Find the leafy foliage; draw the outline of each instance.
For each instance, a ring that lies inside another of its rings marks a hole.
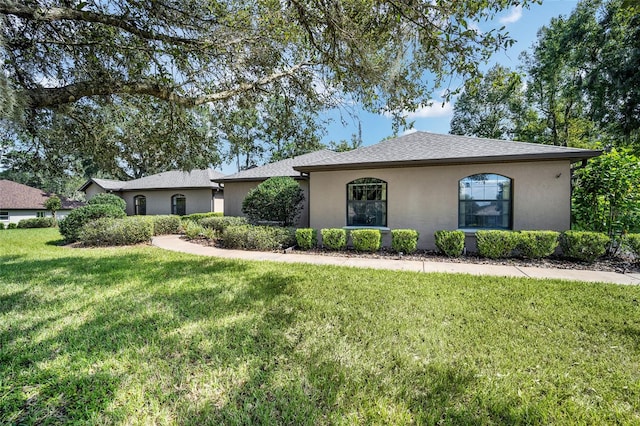
[[[152,216],[146,216],[152,221],[153,225],[153,235],[164,235],[175,234],[179,233],[182,226],[182,222],[180,217],[175,215],[156,215]]]
[[[44,204],[45,209],[49,210],[52,214],[52,216],[55,223],[56,220],[56,212],[61,209],[62,205],[62,203],[60,199],[57,195],[53,195],[46,200]]]
[[[640,262],[640,232],[635,234],[629,234],[625,236],[624,243],[634,255],[636,258],[636,262]]]
[[[322,244],[323,247],[333,250],[344,250],[346,247],[347,239],[347,235],[345,229],[335,228],[326,228],[321,230]]]
[[[296,242],[298,247],[303,250],[308,250],[317,246],[317,231],[312,228],[300,228],[295,231]]]
[[[60,232],[67,242],[74,242],[78,240],[80,232],[85,224],[103,217],[112,218],[122,218],[126,216],[124,210],[114,204],[91,204],[72,210],[59,224]]]
[[[56,227],[56,221],[52,218],[31,218],[29,219],[24,219],[19,221],[17,227],[20,228],[41,228]]]
[[[7,224],[7,229],[17,229],[17,223],[12,223],[14,222]]]
[[[560,236],[560,246],[564,256],[588,262],[592,262],[605,254],[607,245],[610,241],[609,237],[603,233],[583,231],[565,231]]]
[[[518,234],[518,240],[517,249],[523,257],[534,259],[547,257],[553,254],[559,243],[559,232],[553,231],[520,231]]]
[[[187,215],[181,216],[180,217],[181,220],[186,221],[192,221],[200,223],[203,219],[214,217],[222,217],[223,215],[222,213],[218,212],[207,212],[205,213],[195,213]]]
[[[477,250],[479,254],[484,257],[495,259],[498,258],[505,258],[510,257],[517,246],[519,238],[518,237],[518,233],[511,231],[490,230],[476,231]]]
[[[620,237],[627,232],[640,232],[640,159],[627,151],[614,149],[609,152],[590,160],[586,167],[575,172],[576,179],[573,203],[573,212],[575,223],[579,229],[605,233],[612,243],[619,242]],[[615,251],[617,245],[611,244],[609,248],[610,253]]]
[[[225,216],[223,217],[210,217],[200,220],[200,224],[204,227],[209,228],[221,233],[228,227],[233,226],[245,225],[249,223],[245,217]]]
[[[392,240],[391,247],[394,252],[398,253],[402,253],[409,254],[413,253],[417,250],[417,246],[419,237],[419,232],[415,230],[409,229],[395,229],[391,230]]]
[[[81,229],[78,236],[78,240],[86,245],[95,246],[115,246],[130,245],[149,242],[154,234],[154,229],[153,222],[142,216],[131,216],[122,218],[103,217],[87,223]]]
[[[381,246],[381,234],[380,230],[376,229],[355,229],[350,232],[351,237],[353,246],[356,251],[367,252],[375,252],[379,250]]]
[[[291,247],[295,242],[294,231],[290,228],[286,228],[270,226],[238,225],[240,226],[230,226],[225,229],[222,235],[222,239],[224,247],[235,249],[258,250],[263,251],[280,250],[284,248]]]
[[[447,256],[452,257],[458,257],[462,255],[464,249],[465,237],[464,231],[456,230],[451,231],[449,230],[440,230],[435,232],[435,243],[439,250]]]
[[[285,226],[290,226],[294,225],[301,212],[303,207],[304,195],[301,187],[292,177],[272,177],[261,183],[256,187],[249,191],[242,203],[242,212],[247,215],[248,219],[253,223],[266,222],[273,222]]]
[[[187,238],[188,239],[195,239],[200,237],[203,233],[205,229],[202,225],[194,221],[182,221],[182,227]]]
[[[111,205],[124,211],[125,211],[126,207],[126,202],[120,197],[114,194],[106,193],[99,193],[91,198],[88,202],[88,205]]]

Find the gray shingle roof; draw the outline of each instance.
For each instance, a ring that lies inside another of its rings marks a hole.
[[[417,166],[422,165],[476,163],[565,159],[576,161],[597,156],[601,151],[596,151],[547,145],[452,135],[435,134],[426,132],[417,132],[403,136],[383,141],[377,144],[338,154],[327,158],[297,166],[295,170],[306,172],[317,170],[328,170],[356,168],[395,167]]]
[[[211,180],[223,177],[222,173],[209,169],[203,170],[193,170],[189,172],[181,171],[170,171],[164,172],[134,180],[125,182],[122,188],[124,190],[163,189],[168,188],[219,188],[219,185]]]
[[[221,173],[211,169],[193,170],[189,172],[183,171],[168,171],[129,181],[123,181],[93,178],[86,182],[80,189],[83,191],[93,182],[106,190],[111,191],[144,190],[160,189],[183,188],[209,188],[216,189],[220,187],[214,180],[225,176]]]
[[[295,167],[326,160],[336,155],[338,153],[328,150],[320,150],[314,152],[275,162],[262,166],[249,169],[233,174],[225,176],[220,179],[216,179],[217,182],[240,181],[246,181],[265,180],[271,177],[279,176],[300,177],[300,173],[293,168]]]
[[[32,187],[8,180],[0,180],[0,210],[11,210],[15,209],[34,210],[45,210],[44,203],[52,194],[43,191]],[[77,201],[69,200],[64,197],[60,196],[63,210],[71,209],[85,205],[85,203]]]

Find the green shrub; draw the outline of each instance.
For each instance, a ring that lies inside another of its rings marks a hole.
[[[222,238],[223,245],[227,248],[268,251],[269,250],[277,250],[289,247],[293,245],[295,240],[293,231],[289,228],[276,227],[270,226],[239,225],[235,226],[229,226],[223,231]]]
[[[213,229],[221,234],[228,226],[237,226],[244,225],[248,224],[248,220],[244,217],[228,216],[222,217],[213,217],[203,218],[199,223],[204,227]]]
[[[518,238],[519,239],[517,248],[523,257],[535,259],[547,257],[553,254],[559,243],[558,239],[559,235],[559,232],[551,231],[520,231]]]
[[[159,215],[155,216],[148,216],[152,220],[154,228],[154,235],[161,235],[178,234],[180,231],[182,226],[182,222],[180,217],[175,215]]]
[[[635,261],[640,262],[640,234],[627,234],[624,240],[625,244],[634,255],[636,257]]]
[[[200,223],[203,219],[207,218],[216,217],[222,217],[224,213],[218,212],[206,212],[202,213],[195,213],[187,215],[181,216],[182,221],[193,221],[197,223]]]
[[[57,222],[52,218],[31,218],[29,219],[24,219],[19,221],[17,227],[20,228],[44,228],[55,227]]]
[[[242,212],[247,215],[249,221],[254,223],[267,222],[276,223],[286,226],[293,226],[302,210],[304,198],[303,190],[298,183],[293,178],[286,176],[279,176],[270,178],[261,183],[256,187],[249,191],[242,203]]]
[[[126,210],[126,203],[123,199],[118,196],[114,194],[106,193],[100,193],[91,198],[88,202],[88,205],[112,205],[124,211]]]
[[[321,230],[322,242],[323,247],[325,247],[331,250],[344,250],[346,247],[347,237],[345,229],[335,228],[326,228]]]
[[[396,229],[391,231],[392,240],[391,243],[391,247],[394,252],[399,253],[409,254],[413,253],[417,250],[417,246],[419,237],[419,232],[415,230],[409,229]]]
[[[17,224],[15,223],[9,223],[7,227],[7,229],[17,229]]]
[[[204,231],[204,227],[201,225],[193,221],[186,221],[183,223],[183,227],[185,235],[188,239],[195,239],[199,237]]]
[[[296,230],[295,234],[297,245],[300,249],[304,250],[308,250],[317,246],[317,231],[312,228],[301,228]]]
[[[105,217],[86,223],[79,232],[79,241],[86,245],[99,246],[114,246],[129,245],[149,242],[153,235],[153,223],[146,218],[139,216],[128,217],[115,219],[109,217]]]
[[[510,231],[490,230],[476,232],[477,244],[477,251],[481,256],[494,259],[499,258],[504,258],[509,257],[517,246],[519,240],[518,233]]]
[[[1,222],[0,223],[0,230],[4,230],[5,228],[5,224]]]
[[[381,246],[381,232],[377,229],[355,229],[350,232],[354,249],[357,251],[368,252],[375,252],[379,250]]]
[[[206,239],[213,240],[217,239],[217,231],[214,230],[210,228],[204,228],[203,226],[202,235],[202,236],[206,238]]]
[[[610,240],[608,236],[602,233],[583,231],[565,231],[560,236],[560,246],[565,257],[572,258],[588,262],[593,262],[599,257],[605,254],[607,246]]]
[[[73,242],[78,240],[79,233],[83,226],[87,223],[103,217],[122,218],[126,216],[125,211],[112,204],[92,204],[72,210],[59,224],[59,228],[60,232],[67,242]]]
[[[440,251],[447,256],[452,257],[458,257],[462,255],[465,243],[465,235],[464,231],[458,230],[440,230],[435,232],[435,244]]]

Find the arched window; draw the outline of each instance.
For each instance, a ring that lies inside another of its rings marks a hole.
[[[387,226],[387,183],[382,180],[374,178],[360,178],[348,183],[347,186],[347,226]]]
[[[146,215],[146,197],[143,195],[138,195],[134,197],[134,214],[137,215]]]
[[[172,214],[177,215],[181,215],[181,216],[186,214],[186,197],[182,194],[176,194],[172,196],[172,208],[171,210]]]
[[[459,219],[458,224],[459,228],[490,229],[511,229],[512,225],[512,179],[496,174],[476,174],[464,178],[459,181]]]

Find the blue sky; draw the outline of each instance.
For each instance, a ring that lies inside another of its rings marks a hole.
[[[509,50],[494,54],[489,63],[482,67],[486,70],[497,63],[508,67],[515,68],[519,65],[518,55],[530,47],[536,39],[537,31],[543,26],[548,24],[552,18],[560,15],[568,16],[578,4],[577,0],[544,0],[542,4],[533,4],[528,9],[514,8],[500,13],[493,22],[480,24],[480,30],[486,30],[493,27],[498,28],[504,25],[512,38],[516,41]],[[343,115],[346,125],[341,124],[340,114],[336,112],[326,114],[334,121],[327,127],[327,135],[323,138],[323,142],[327,143],[331,141],[350,140],[352,134],[358,134],[358,118],[362,127],[362,137],[364,145],[374,144],[393,134],[391,118],[359,110],[357,120]],[[408,121],[414,121],[413,129],[438,133],[448,133],[455,99],[449,104],[442,108],[442,101],[438,102],[436,92],[434,106],[424,108],[410,115]],[[462,80],[457,79],[453,84],[462,84]]]

